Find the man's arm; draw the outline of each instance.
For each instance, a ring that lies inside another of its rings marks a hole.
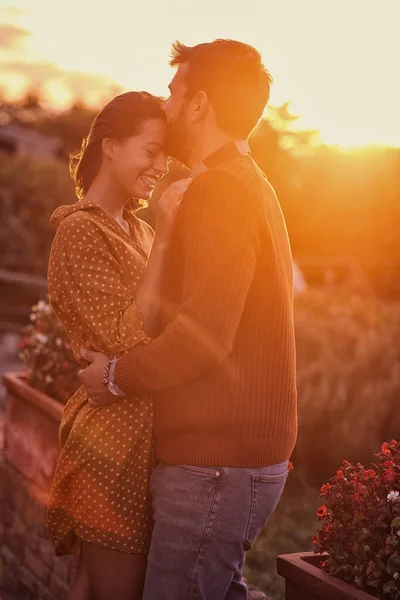
[[[255,271],[260,245],[259,227],[260,207],[239,183],[225,172],[206,172],[196,178],[183,198],[180,228],[182,243],[182,259],[184,263],[183,288],[183,300],[176,318],[165,330],[161,336],[146,346],[133,348],[127,355],[120,358],[115,368],[115,382],[126,394],[161,390],[184,383],[220,363],[231,351],[246,299]]]

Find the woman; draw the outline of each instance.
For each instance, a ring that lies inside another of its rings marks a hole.
[[[135,198],[148,199],[158,181],[167,171],[167,162],[163,151],[166,123],[160,99],[145,93],[130,92],[116,97],[97,116],[80,152],[71,160],[71,171],[79,201],[72,205],[59,207],[50,219],[57,229],[50,256],[48,276],[50,301],[69,334],[76,361],[86,366],[79,352],[82,346],[119,356],[138,343],[145,343],[157,320],[159,295],[164,252],[180,199],[191,180],[184,180],[171,185],[159,200],[157,230],[154,242],[152,229],[137,217],[136,212],[142,203]],[[150,398],[122,398],[109,407],[97,408],[90,405],[84,388],[80,388],[65,406],[60,431],[61,452],[54,480],[48,508],[48,528],[58,555],[80,552],[80,564],[76,580],[70,592],[69,600],[133,600],[141,597],[151,532],[151,517],[148,504],[148,481],[152,466],[152,403]]]

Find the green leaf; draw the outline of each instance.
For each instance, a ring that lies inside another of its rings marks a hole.
[[[378,588],[380,584],[380,581],[381,577],[375,577],[372,575],[366,579],[366,582],[367,586],[374,588]]]
[[[389,523],[389,520],[387,515],[385,514],[381,514],[377,519],[376,525],[380,528],[384,528],[388,527]]]
[[[383,587],[383,592],[386,594],[390,594],[394,592],[395,590],[395,585],[394,581],[388,581]]]
[[[396,517],[396,518],[392,520],[391,524],[390,524],[392,528],[396,528],[400,527],[400,517]]]
[[[387,574],[392,575],[400,570],[400,556],[398,555],[392,555],[388,560],[386,568]]]
[[[356,541],[358,542],[356,543],[360,543],[364,541],[369,538],[373,537],[372,534],[372,532],[367,528],[362,528],[359,536]]]

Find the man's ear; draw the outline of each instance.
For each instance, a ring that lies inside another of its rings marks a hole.
[[[202,91],[198,91],[192,101],[191,121],[197,122],[203,119],[209,107],[209,100],[206,92]]]
[[[107,158],[112,159],[114,154],[116,141],[112,138],[103,138],[102,141],[102,149],[104,153]]]

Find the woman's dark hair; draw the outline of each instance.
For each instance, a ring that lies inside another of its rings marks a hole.
[[[225,133],[238,139],[246,139],[257,124],[263,113],[269,99],[270,89],[273,79],[263,63],[261,55],[254,47],[238,41],[226,39],[218,39],[212,42],[200,44],[192,47],[186,46],[178,41],[173,44],[170,62],[171,66],[178,66],[183,63],[188,63],[188,70],[184,80],[187,86],[187,97],[191,97],[201,90],[206,92],[214,109],[218,125]]]
[[[89,134],[82,142],[81,149],[70,156],[70,174],[74,181],[76,194],[80,200],[84,197],[95,178],[101,165],[102,157],[102,140],[107,137],[121,139],[137,135],[144,121],[157,118],[165,120],[165,114],[162,108],[163,99],[144,92],[128,92],[117,96],[106,105],[98,114],[93,121]]]

